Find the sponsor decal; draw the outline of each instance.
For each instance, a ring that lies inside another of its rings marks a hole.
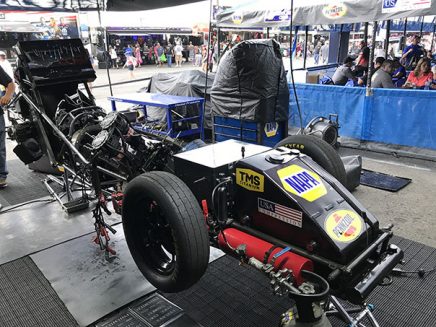
[[[254,171],[249,169],[245,169],[237,168],[236,171],[236,184],[248,190],[258,192],[264,192],[264,176]]]
[[[282,221],[286,223],[297,227],[302,228],[302,218],[303,214],[302,212],[267,200],[258,197],[258,210],[259,212],[277,219]]]
[[[276,122],[272,122],[270,123],[266,123],[264,129],[265,135],[268,137],[272,137],[276,136],[278,130],[279,124]]]
[[[306,200],[307,201],[312,202],[327,194],[327,191],[319,176],[315,173],[307,170],[297,165],[292,165],[285,168],[278,170],[277,173],[285,190]]]
[[[280,22],[289,21],[291,18],[292,12],[288,9],[282,9],[280,10],[267,10],[264,17],[264,22]]]
[[[282,146],[289,148],[290,149],[297,149],[301,151],[304,150],[305,147],[304,144],[293,143],[289,143]]]
[[[394,13],[403,11],[423,9],[430,8],[431,6],[431,0],[383,0],[382,3],[382,13]]]
[[[336,241],[344,243],[350,242],[356,239],[360,234],[362,230],[362,220],[358,214],[353,211],[349,210],[337,210],[328,216],[325,222],[325,229],[330,238]]]
[[[347,12],[347,8],[345,4],[341,3],[339,3],[337,4],[325,6],[322,10],[323,15],[328,18],[332,19],[336,19],[345,16]]]
[[[241,13],[235,12],[234,14],[233,12],[232,19],[233,23],[238,25],[242,24],[243,20],[243,14]]]

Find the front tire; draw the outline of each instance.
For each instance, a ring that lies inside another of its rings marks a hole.
[[[275,148],[282,146],[292,149],[297,149],[310,157],[330,174],[338,180],[342,185],[347,186],[347,181],[346,172],[342,161],[336,151],[326,142],[312,135],[291,135],[282,140],[275,145]]]
[[[198,281],[202,276],[207,268],[209,257],[209,239],[205,221],[197,200],[186,184],[173,174],[160,171],[155,171],[140,175],[132,180],[127,186],[125,193],[122,212],[124,232],[129,249],[135,262],[140,270],[150,283],[158,289],[164,292],[177,292],[187,289]]]

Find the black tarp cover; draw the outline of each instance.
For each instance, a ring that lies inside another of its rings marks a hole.
[[[206,79],[206,75],[204,72],[197,70],[190,70],[174,73],[159,73],[152,76],[147,92],[173,95],[199,97],[203,98],[205,89]],[[211,127],[211,114],[210,93],[215,74],[208,74],[207,89],[207,94],[205,108],[205,127]],[[163,120],[166,118],[164,110],[158,108],[154,109],[148,106],[147,111],[151,119]]]
[[[258,40],[242,41],[223,56],[218,67],[211,93],[212,110],[214,115],[237,119],[260,122],[286,121],[288,119],[289,91],[279,45],[275,40]]]

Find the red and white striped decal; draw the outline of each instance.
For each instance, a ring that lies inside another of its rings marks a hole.
[[[277,219],[289,224],[297,227],[302,228],[302,218],[303,214],[302,212],[264,199],[258,197],[258,210],[259,212]]]

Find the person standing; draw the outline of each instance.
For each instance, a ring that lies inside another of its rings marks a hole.
[[[162,47],[161,46],[159,42],[157,42],[155,47],[154,50],[156,58],[157,67],[161,67],[162,65],[162,59],[161,57],[164,53],[164,48]]]
[[[109,52],[112,64],[112,68],[115,68],[115,66],[118,70],[118,65],[117,61],[118,57],[115,49],[111,46],[109,48]]]
[[[174,49],[175,57],[176,67],[181,67],[182,60],[183,54],[183,48],[181,44],[179,43],[178,42]]]
[[[7,186],[7,177],[8,173],[6,163],[6,134],[4,114],[3,108],[1,108],[0,127],[0,188],[3,188]],[[9,75],[0,67],[0,83],[5,89],[4,93],[0,96],[0,106],[4,106],[8,104],[12,98],[15,91],[15,84]]]
[[[6,54],[4,51],[0,51],[0,65],[3,69],[13,81],[14,79],[14,77],[13,68],[9,61],[8,62]]]
[[[368,70],[369,62],[370,50],[366,42],[362,40],[360,43],[360,51],[358,56],[356,60],[357,64],[357,66],[355,70],[358,75],[360,75],[364,73],[364,72]]]
[[[202,58],[201,49],[197,46],[195,46],[194,49],[194,66],[196,66],[200,67],[202,62]]]
[[[130,55],[126,57],[126,62],[124,66],[125,68],[126,66],[129,72],[129,78],[131,81],[134,77],[134,73],[133,72],[136,65],[136,61],[134,57],[131,55]]]
[[[318,65],[319,61],[319,58],[321,50],[322,47],[321,42],[317,42],[317,44],[314,48],[314,61],[315,65]]]
[[[190,41],[188,46],[187,48],[189,52],[189,61],[193,62],[194,64],[194,55],[195,57],[194,50],[194,46],[192,42],[193,41]]]
[[[136,63],[137,63],[137,67],[141,67],[142,62],[143,64],[141,52],[139,44],[137,44],[134,51],[135,55]]]
[[[329,42],[327,41],[325,41],[324,45],[322,45],[320,52],[321,53],[322,61],[323,64],[327,64],[328,63],[329,55]]]
[[[420,41],[420,36],[418,35],[414,35],[412,39],[412,43],[408,46],[404,48],[403,54],[400,60],[404,65],[407,71],[408,70],[414,70],[417,65],[418,62],[424,54],[424,52],[421,46],[419,45]]]
[[[169,42],[165,49],[165,52],[167,60],[168,67],[172,67],[173,48],[172,44],[170,43]]]
[[[208,54],[207,48],[208,47],[204,46],[202,48],[202,69],[206,74],[207,70],[207,66]]]

